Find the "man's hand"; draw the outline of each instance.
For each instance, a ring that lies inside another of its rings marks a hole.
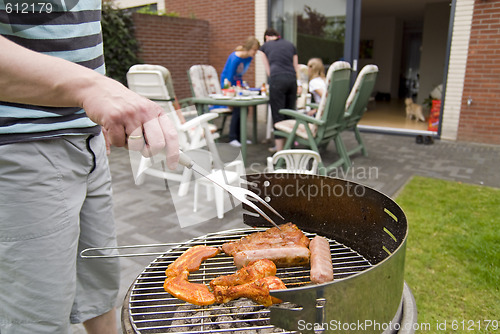
[[[176,169],[179,152],[177,133],[176,128],[168,116],[159,105],[131,91],[119,83],[106,77],[102,77],[98,82],[87,90],[83,103],[83,107],[90,119],[101,125],[109,145],[124,147],[134,151],[139,151],[145,156],[152,156],[165,149],[167,159],[167,164],[170,169]]]

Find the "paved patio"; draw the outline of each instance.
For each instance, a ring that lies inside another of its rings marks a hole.
[[[346,174],[341,170],[330,175],[367,185],[393,198],[397,193],[413,175],[419,175],[461,182],[500,188],[500,146],[495,146],[441,141],[437,140],[433,145],[416,144],[415,137],[374,133],[362,133],[368,152],[368,157],[358,155],[353,158],[353,168]],[[243,227],[240,211],[236,209],[225,214],[224,219],[211,218],[204,223],[180,229],[177,216],[191,215],[193,200],[189,195],[184,199],[185,203],[177,212],[172,204],[172,196],[162,181],[149,176],[141,187],[134,184],[127,150],[114,148],[109,158],[112,175],[116,218],[119,245],[147,245],[161,243],[186,241],[194,237],[221,230]],[[156,256],[122,257],[122,280],[120,296],[120,302],[138,274],[153,260]],[[247,172],[256,172],[265,169],[266,157],[271,155],[266,148],[272,145],[260,143],[248,146],[248,161]],[[333,143],[324,151],[321,158],[328,163],[337,157]],[[355,145],[353,133],[345,133],[343,137],[348,148]],[[206,207],[205,217],[215,217],[214,204]],[[139,251],[166,251],[168,247],[158,248],[143,248]],[[74,326],[74,333],[85,333],[80,326]],[[220,149],[231,152],[232,148],[225,145]],[[259,135],[264,132],[265,125],[262,123]]]

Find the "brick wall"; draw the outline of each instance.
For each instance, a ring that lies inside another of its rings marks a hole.
[[[203,0],[165,0],[166,11],[179,13],[180,17],[194,17],[198,19],[209,21],[209,36],[207,40],[209,48],[208,64],[214,65],[219,75],[222,71],[228,56],[237,46],[242,44],[248,36],[254,36],[255,26],[255,21],[254,17],[255,9],[255,1],[245,0],[235,0],[231,1],[213,0],[209,1]],[[243,77],[251,86],[255,86],[255,61],[253,61],[248,71]],[[262,36],[257,36],[260,40]],[[185,38],[191,38],[189,35]]]
[[[500,20],[500,1],[489,1],[475,0],[466,72],[465,74],[463,94],[457,139],[461,141],[467,141],[492,144],[500,144]],[[467,101],[470,96],[472,104],[468,106]]]
[[[191,96],[191,93],[187,76],[187,70],[194,64],[207,63],[209,59],[209,22],[202,20],[195,20],[187,18],[160,16],[133,13],[133,17],[135,28],[135,34],[140,44],[141,51],[140,56],[143,63],[161,65],[167,68],[171,73],[174,85],[175,93],[179,99]]]

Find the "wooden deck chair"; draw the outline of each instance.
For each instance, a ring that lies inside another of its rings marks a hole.
[[[363,67],[359,73],[353,86],[346,102],[346,111],[344,117],[344,123],[342,127],[342,131],[351,130],[354,132],[358,145],[354,148],[347,151],[348,156],[350,157],[356,153],[361,152],[363,156],[367,156],[367,151],[358,128],[358,124],[367,108],[370,98],[372,94],[379,70],[377,66],[371,64]]]
[[[350,90],[350,85],[351,67],[349,63],[343,61],[339,61],[334,63],[330,66],[326,76],[327,88],[327,92],[323,96],[318,107],[317,113],[314,117],[308,116],[294,110],[283,109],[279,112],[291,118],[275,124],[275,135],[286,137],[284,149],[290,149],[295,141],[307,146],[320,155],[319,148],[328,145],[329,141],[334,141],[339,156],[338,160],[327,166],[324,166],[324,160],[319,164],[320,168],[320,174],[326,174],[338,166],[342,166],[347,170],[351,165],[348,154],[340,137],[345,110],[346,101]]]
[[[219,77],[214,67],[210,65],[194,65],[189,68],[187,73],[193,98],[194,97],[207,97],[213,94],[222,95],[222,90],[220,84]],[[214,112],[220,114],[222,117],[222,123],[220,127],[220,132],[222,133],[227,117],[231,115],[232,109],[228,107],[220,106],[214,106],[212,109],[208,106],[199,106],[198,113],[200,114],[208,112]]]

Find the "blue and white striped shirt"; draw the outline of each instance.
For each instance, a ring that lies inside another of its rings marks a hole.
[[[0,34],[12,41],[31,50],[53,56],[59,57],[105,74],[100,20],[101,16],[101,0],[0,0]],[[90,120],[82,108],[36,106],[5,102],[0,101],[0,145],[5,144],[51,138],[63,135],[88,134],[96,134],[100,133],[100,127]]]

